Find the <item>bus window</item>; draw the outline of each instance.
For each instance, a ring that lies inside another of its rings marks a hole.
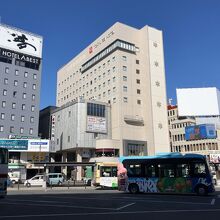
[[[127,175],[130,177],[137,177],[141,176],[141,166],[142,165],[138,164],[133,165],[135,164],[130,164],[129,166],[128,164],[127,171]]]
[[[206,175],[206,167],[205,163],[194,163],[194,176],[199,177],[205,177]]]
[[[112,167],[112,177],[117,177],[117,167]]]
[[[184,178],[189,177],[190,177],[190,165],[188,164],[177,164],[177,177],[186,177]]]
[[[155,165],[145,164],[144,165],[144,176],[149,178],[154,177],[156,177],[156,170]]]
[[[175,166],[172,164],[158,164],[158,170],[160,179],[161,178],[166,177],[171,177],[169,178],[174,177],[175,177]]]
[[[101,168],[101,177],[111,177],[111,167],[103,166]]]

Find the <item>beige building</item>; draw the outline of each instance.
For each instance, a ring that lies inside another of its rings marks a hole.
[[[166,94],[166,88],[164,64],[163,45],[162,31],[156,29],[148,26],[138,29],[122,24],[117,22],[79,54],[60,69],[57,74],[57,90],[56,103],[58,107],[81,98],[88,100],[94,100],[108,103],[111,107],[111,139],[101,139],[96,141],[96,148],[113,148],[120,149],[120,155],[153,155],[159,152],[169,152],[169,146],[168,121],[167,115]]]
[[[187,126],[196,125],[196,119],[192,117],[179,117],[178,114],[178,110],[177,106],[173,106],[169,105],[168,108],[168,121],[169,125],[170,141],[171,152],[175,152],[194,153],[199,153],[205,155],[209,155],[211,158],[220,154],[220,130],[217,130],[217,138],[215,139],[208,139],[196,140],[186,141],[185,136],[185,127]]]

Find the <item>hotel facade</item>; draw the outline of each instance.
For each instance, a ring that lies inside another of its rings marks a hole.
[[[160,152],[169,152],[169,142],[168,123],[166,97],[166,88],[162,31],[156,29],[148,26],[138,29],[122,24],[117,22],[79,54],[57,71],[57,86],[56,105],[59,107],[65,106],[75,102],[80,102],[85,99],[85,103],[96,102],[106,103],[108,106],[110,124],[104,129],[100,131],[89,129],[94,125],[91,125],[91,117],[88,118],[88,106],[86,111],[79,112],[80,114],[85,113],[84,117],[87,119],[82,122],[85,123],[86,132],[93,133],[94,137],[98,137],[100,132],[102,138],[97,139],[92,148],[113,149],[118,150],[120,156],[129,156],[154,155]],[[81,147],[90,148],[89,141],[87,146],[79,146],[79,142],[73,140],[71,145],[65,150],[75,149]],[[54,141],[59,143],[59,139]]]

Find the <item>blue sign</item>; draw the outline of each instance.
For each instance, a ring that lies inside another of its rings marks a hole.
[[[5,148],[7,148],[9,150],[27,150],[28,148],[28,140],[0,140],[0,147]]]
[[[188,141],[192,140],[209,139],[215,139],[217,137],[215,128],[214,124],[203,124],[199,125],[189,126],[185,127],[185,139]]]

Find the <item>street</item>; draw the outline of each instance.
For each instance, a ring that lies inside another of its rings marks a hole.
[[[102,219],[104,218],[113,220],[114,219],[135,219],[139,218],[158,219],[169,219],[178,218],[178,220],[186,219],[189,220],[202,219],[206,220],[210,218],[214,219],[218,219],[220,214],[220,193],[218,190],[215,194],[204,197],[200,197],[193,195],[180,195],[142,194],[132,195],[120,192],[116,190],[107,190],[83,189],[77,191],[76,193],[72,191],[66,192],[59,191],[57,194],[55,190],[46,192],[42,192],[42,194],[32,194],[30,190],[28,194],[18,193],[12,193],[5,199],[0,200],[0,219],[61,219],[59,218],[71,219],[75,218],[80,219]]]

